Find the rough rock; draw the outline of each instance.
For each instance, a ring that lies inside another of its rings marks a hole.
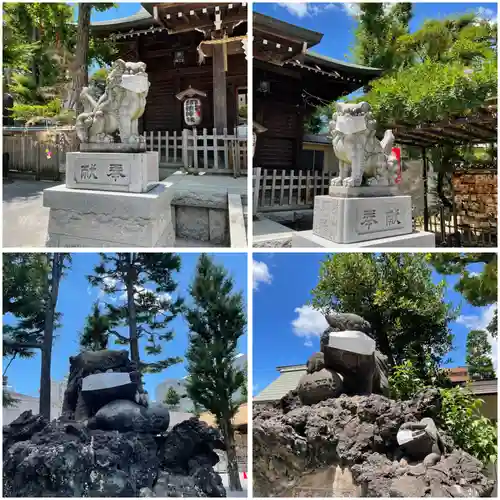
[[[33,497],[71,497],[94,496],[112,497],[121,496],[137,496],[142,487],[152,487],[157,477],[159,463],[156,444],[153,436],[134,433],[109,432],[98,430],[89,430],[81,423],[65,423],[54,420],[41,431],[33,435],[31,440],[19,441],[7,450],[3,464],[4,496]]]
[[[128,400],[117,400],[109,403],[101,408],[89,422],[89,427],[105,430],[116,430],[122,432],[126,432],[131,431],[141,433],[159,434],[165,432],[168,428],[170,419],[168,407],[157,404],[151,405],[146,408]]]
[[[222,447],[220,432],[195,418],[177,425],[165,435],[159,436],[143,432],[119,432],[115,430],[90,429],[82,422],[71,422],[55,420],[50,423],[26,411],[15,421],[4,429],[4,436],[3,487],[4,497],[80,497],[97,496],[101,497],[178,496],[213,496],[222,497],[226,495],[220,476],[212,469],[219,459],[213,449]]]
[[[29,440],[34,434],[44,429],[48,425],[48,421],[41,415],[33,415],[31,410],[24,412],[9,425],[3,427],[3,449],[4,457],[7,450],[16,442]]]
[[[342,391],[342,379],[335,371],[324,368],[322,370],[304,374],[301,378],[297,386],[297,392],[302,403],[303,404],[309,405],[318,403],[326,399],[337,397]]]
[[[482,473],[482,463],[461,450],[446,451],[438,463],[429,467],[420,462],[397,456],[400,451],[396,436],[401,425],[406,422],[417,422],[426,417],[436,419],[441,403],[438,390],[430,390],[411,401],[395,401],[381,395],[357,396],[344,395],[309,406],[295,406],[297,394],[286,395],[286,404],[280,403],[262,408],[255,406],[253,421],[254,491],[255,496],[278,496],[299,484],[304,475],[328,467],[337,466],[351,470],[356,487],[360,488],[362,496],[388,497],[415,492],[422,496],[450,496],[449,488],[458,485],[466,492],[466,496],[485,497],[492,492],[494,483]]]
[[[190,465],[188,463],[192,456],[205,455],[210,455],[214,461],[212,465],[215,465],[219,460],[217,454],[212,450],[219,449],[225,449],[220,432],[216,429],[194,417],[178,424],[168,434],[163,443],[162,452],[162,460],[167,469],[173,470],[181,468],[187,469]]]

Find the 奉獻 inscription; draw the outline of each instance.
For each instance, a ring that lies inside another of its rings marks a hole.
[[[111,178],[115,182],[120,179],[128,177],[124,174],[124,166],[121,164],[110,164],[108,170],[107,177]]]
[[[392,228],[392,226],[396,226],[401,224],[401,222],[399,219],[400,213],[400,209],[398,208],[390,208],[386,213],[386,227],[388,228]]]
[[[98,178],[96,171],[97,173],[97,168],[96,164],[88,164],[84,165],[81,165],[80,174],[80,179],[83,180],[89,180],[93,179],[97,180]]]
[[[381,208],[373,208],[363,209],[358,212],[357,233],[360,234],[397,230],[403,226],[401,208],[395,207]]]
[[[376,217],[376,210],[374,209],[365,209],[363,212],[362,218],[360,224],[361,226],[366,227],[367,231],[370,231],[372,227],[378,225],[378,221]]]

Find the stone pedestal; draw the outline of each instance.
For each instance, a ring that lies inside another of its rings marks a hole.
[[[335,243],[330,240],[315,235],[312,230],[292,233],[291,244],[291,248],[330,248],[355,250],[361,248],[435,248],[435,237],[434,233],[426,232],[415,232],[408,234],[397,236],[346,244]]]
[[[131,153],[115,152],[68,152],[66,156],[66,184],[67,188],[136,193],[145,193],[159,181],[159,165],[158,152]]]
[[[343,189],[346,191],[343,196],[320,195],[315,197],[313,221],[313,235],[330,241],[334,244],[347,244],[367,241],[412,233],[412,221],[411,196],[375,196],[351,197],[348,192],[350,188],[335,188],[339,191]],[[361,189],[370,190],[367,186]]]
[[[173,247],[175,242],[175,233],[172,221],[171,204],[173,193],[173,184],[169,182],[161,182],[146,193],[119,192],[82,189],[71,189],[64,185],[58,186],[44,190],[43,199],[44,206],[50,208],[47,247]]]

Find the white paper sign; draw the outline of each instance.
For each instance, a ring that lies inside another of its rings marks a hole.
[[[136,93],[143,93],[147,91],[149,87],[149,84],[147,76],[135,75],[122,75],[121,86],[126,89]]]
[[[367,129],[366,121],[364,116],[352,116],[342,115],[337,117],[336,124],[336,129],[343,134],[348,135],[363,131]]]
[[[364,333],[359,331],[351,331],[347,331],[330,333],[328,345],[330,347],[348,351],[363,355],[369,355],[373,354],[376,348],[376,344],[374,340]]]

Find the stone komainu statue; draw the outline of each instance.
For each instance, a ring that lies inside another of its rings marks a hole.
[[[336,103],[336,110],[329,124],[329,130],[335,155],[339,160],[339,176],[331,180],[331,186],[357,187],[363,184],[370,185],[389,186],[395,184],[397,175],[397,160],[392,153],[394,138],[391,130],[387,130],[381,142],[376,136],[377,124],[371,112],[371,106],[365,102],[356,104]],[[350,169],[350,176],[347,175]]]
[[[388,375],[389,368],[386,356],[376,350],[370,355],[362,354],[329,346],[329,333],[352,331],[371,336],[371,325],[361,317],[354,314],[341,313],[325,316],[329,326],[322,335],[320,340],[321,352],[313,354],[307,362],[307,374],[302,377],[297,387],[297,391],[303,404],[313,404],[344,393],[350,395],[376,393],[389,396]]]
[[[133,63],[118,59],[113,64],[106,80],[106,87],[104,93],[97,102],[90,95],[88,87],[83,88],[80,97],[85,111],[76,118],[76,131],[81,143],[114,143],[114,133],[119,132],[121,143],[126,144],[138,144],[143,141],[138,130],[138,119],[143,115],[146,104],[146,99],[150,85],[146,71],[146,64],[141,62]]]

